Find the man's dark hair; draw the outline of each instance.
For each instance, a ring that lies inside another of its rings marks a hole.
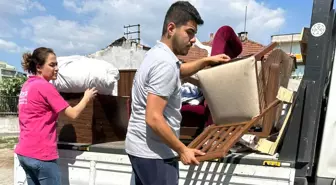
[[[170,22],[173,22],[178,27],[186,24],[187,22],[192,20],[196,22],[197,25],[202,25],[204,22],[201,17],[199,13],[193,5],[192,5],[187,1],[177,1],[171,5],[166,14],[163,26],[162,36],[163,35],[167,32],[167,27]]]

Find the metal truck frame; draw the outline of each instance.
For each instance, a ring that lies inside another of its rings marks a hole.
[[[204,162],[198,166],[186,166],[180,163],[180,184],[185,185],[208,184],[225,185],[230,184],[235,185],[242,184],[257,185],[264,184],[271,185],[275,184],[298,185],[314,184],[323,185],[335,184],[336,170],[332,154],[336,154],[336,149],[333,145],[336,138],[332,132],[336,130],[336,108],[336,76],[331,76],[336,70],[333,66],[335,53],[335,31],[336,26],[335,11],[333,7],[334,0],[314,0],[308,42],[305,70],[304,75],[296,95],[296,99],[282,145],[280,146],[278,155],[270,156],[251,153],[247,154],[231,154],[222,159]],[[115,185],[134,184],[130,163],[123,147],[123,142],[108,143],[95,145],[83,149],[90,151],[85,151],[78,145],[60,144],[60,164],[62,172],[62,180],[64,185],[86,185],[103,185],[111,184]],[[25,176],[15,155],[14,185],[25,184]],[[328,151],[329,147],[333,150]]]

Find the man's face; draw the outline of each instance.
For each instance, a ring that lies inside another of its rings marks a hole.
[[[187,55],[189,50],[193,44],[194,43],[196,42],[195,35],[197,32],[197,25],[195,21],[190,21],[186,24],[179,27],[176,27],[174,34],[172,36],[172,42],[173,52],[177,55]]]

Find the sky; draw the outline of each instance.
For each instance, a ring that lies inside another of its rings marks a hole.
[[[160,38],[164,16],[168,8],[175,0],[0,0],[0,61],[4,61],[11,65],[15,66],[17,70],[22,71],[20,64],[23,52],[32,52],[35,48],[43,46],[53,48],[58,56],[77,55],[84,55],[93,53],[103,48],[124,35],[124,25],[135,24],[141,24],[141,43],[152,47]],[[201,41],[208,41],[211,33],[215,33],[220,26],[229,25],[238,33],[244,30],[245,7],[247,6],[247,20],[246,29],[249,39],[267,45],[271,39],[271,35],[287,33],[300,33],[303,27],[309,27],[311,16],[313,0],[189,0],[198,10],[205,23],[198,28],[197,38]]]

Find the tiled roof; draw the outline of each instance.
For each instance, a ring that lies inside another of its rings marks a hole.
[[[187,55],[185,56],[178,56],[178,57],[181,61],[188,62],[196,60],[207,56],[207,51],[198,47],[194,45],[194,46],[191,47]]]
[[[238,56],[244,56],[257,53],[258,52],[265,48],[267,46],[265,46],[261,44],[251,40],[247,40],[242,43],[243,45],[243,50],[241,54]]]
[[[243,50],[241,54],[238,56],[244,56],[257,53],[258,52],[265,48],[266,46],[251,40],[247,40],[242,43],[243,45]],[[196,46],[193,46],[189,51],[188,55],[184,56],[178,56],[179,59],[183,61],[188,62],[196,60],[207,56],[207,51]],[[202,44],[210,46],[212,45],[212,42],[210,41],[206,42],[202,42]]]

